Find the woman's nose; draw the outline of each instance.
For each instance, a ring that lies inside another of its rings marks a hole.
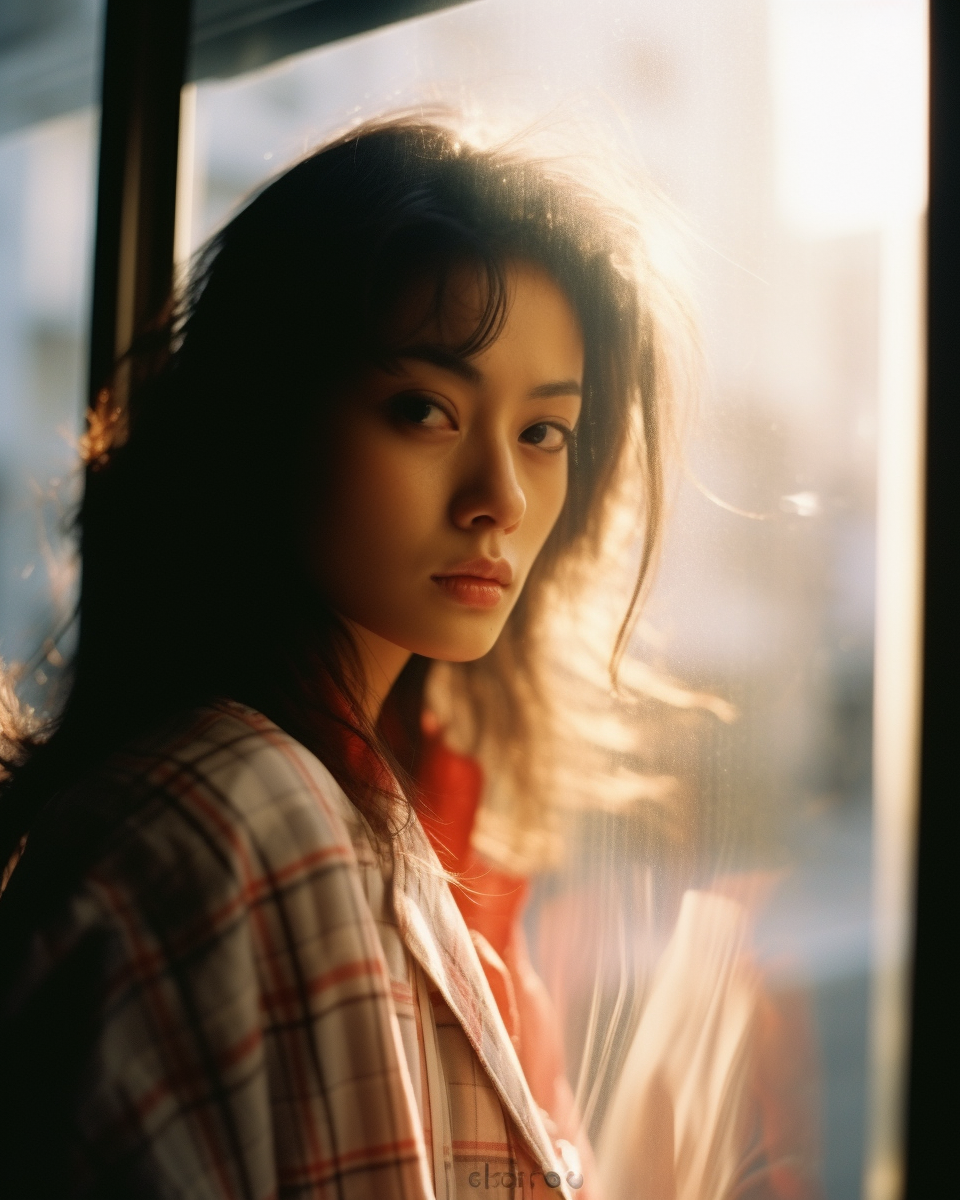
[[[464,479],[452,502],[451,515],[454,522],[460,529],[471,529],[486,525],[510,533],[518,527],[526,511],[526,498],[517,476],[513,456],[508,445],[497,443],[488,446],[474,458]]]

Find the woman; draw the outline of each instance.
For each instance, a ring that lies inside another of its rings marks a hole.
[[[580,1186],[576,1124],[544,992],[526,961],[518,921],[525,885],[477,855],[470,838],[485,775],[510,802],[518,837],[541,820],[552,748],[543,674],[547,609],[598,553],[614,500],[631,471],[642,479],[645,537],[634,603],[653,551],[660,505],[659,434],[663,394],[665,290],[647,261],[637,222],[557,170],[511,152],[476,150],[439,125],[401,121],[361,129],[310,156],[258,193],[203,252],[183,307],[149,347],[122,364],[131,399],[122,419],[106,392],[88,438],[90,466],[80,520],[83,565],[78,640],[69,696],[54,729],[8,739],[8,776],[0,806],[0,853],[13,869],[0,905],[0,1061],[4,1062],[0,1160],[10,1196],[196,1196],[200,1197],[506,1195]],[[474,754],[456,753],[433,696],[440,683]]]

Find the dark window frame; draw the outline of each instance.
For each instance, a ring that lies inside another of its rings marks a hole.
[[[957,1079],[958,970],[950,965],[957,907],[957,746],[960,715],[954,563],[960,549],[957,452],[960,403],[960,124],[960,7],[955,0],[930,0],[930,183],[926,254],[927,258],[925,563],[924,567],[920,792],[915,894],[913,966],[906,1105],[906,1200],[930,1200],[956,1193]]]

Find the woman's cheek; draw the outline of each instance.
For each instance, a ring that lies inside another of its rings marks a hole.
[[[535,555],[542,548],[561,513],[567,495],[568,479],[566,452],[556,457],[561,461],[542,464],[543,470],[531,473],[533,477],[527,480],[526,492],[528,500],[526,518],[529,538],[536,544]]]
[[[378,543],[387,557],[392,557],[405,546],[417,545],[428,530],[436,529],[438,514],[442,516],[442,473],[437,464],[423,461],[423,455],[403,443],[398,446],[387,446],[367,458],[363,470],[354,474],[351,488],[356,494],[358,509],[363,511],[367,539]]]

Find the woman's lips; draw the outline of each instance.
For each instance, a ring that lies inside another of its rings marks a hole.
[[[438,575],[431,577],[449,597],[466,606],[485,609],[493,608],[499,603],[506,588],[495,580],[471,575]]]
[[[513,573],[511,565],[504,559],[497,560],[480,558],[459,564],[448,571],[432,576],[433,581],[441,587],[448,596],[460,603],[474,608],[493,608],[499,603],[505,590],[512,583]]]

